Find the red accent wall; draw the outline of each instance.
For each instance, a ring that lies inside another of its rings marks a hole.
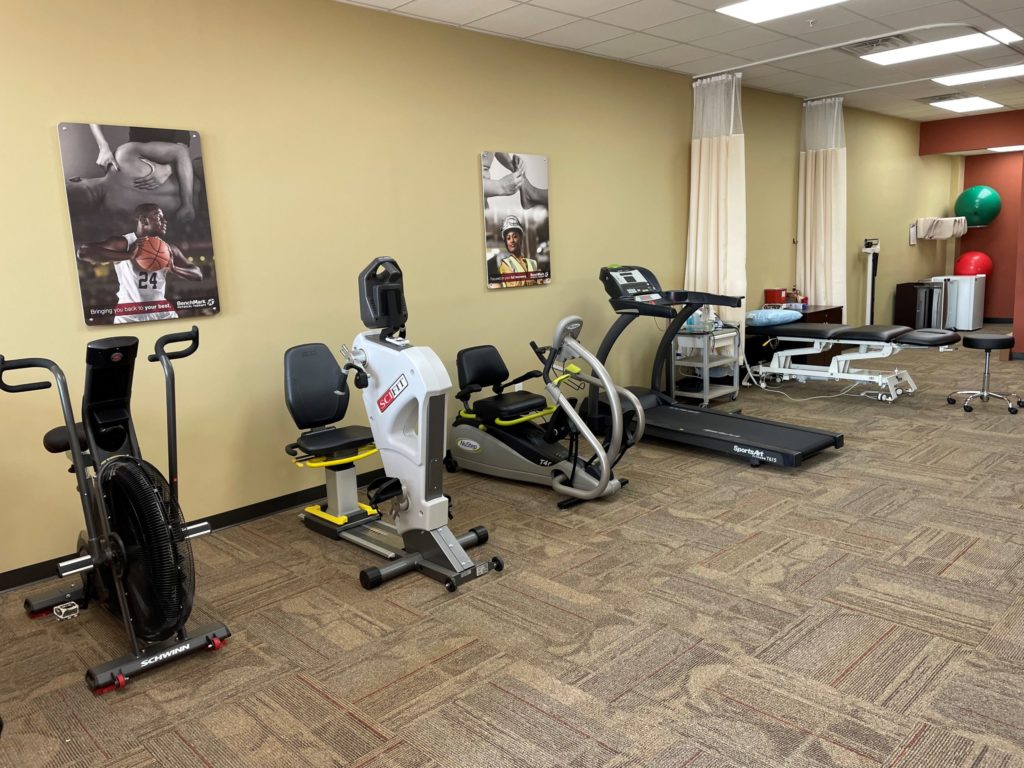
[[[919,154],[923,155],[960,152],[985,149],[992,147],[1018,145],[1024,143],[1024,110],[1011,111],[925,122],[921,124],[919,140]]]
[[[965,163],[965,188],[979,183],[991,186],[999,191],[1002,201],[1001,213],[988,228],[971,229],[961,240],[960,250],[981,250],[993,257],[994,273],[986,282],[985,317],[1014,317],[1015,354],[1024,354],[1024,216],[1021,211],[1024,200],[1024,154],[1008,153],[1003,155],[988,154],[967,157]],[[1024,144],[1024,110],[977,115],[922,123],[920,128],[919,155],[981,150],[992,147]]]
[[[964,175],[964,189],[977,185],[988,185],[999,193],[1002,203],[1001,213],[988,226],[971,228],[960,240],[958,254],[975,250],[988,254],[993,260],[993,271],[986,279],[986,288],[984,316],[995,318],[1010,318],[1015,316],[1016,281],[1020,250],[1019,238],[1022,185],[1024,181],[1024,152],[966,156]]]

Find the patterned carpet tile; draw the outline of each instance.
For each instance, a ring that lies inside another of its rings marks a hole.
[[[823,599],[827,602],[972,647],[978,645],[1012,603],[1012,598],[995,591],[964,584],[939,577],[869,563]]]
[[[984,742],[979,742],[933,724],[921,724],[915,731],[909,742],[893,756],[887,764],[893,768],[994,768],[1021,768],[1024,764],[1024,759],[995,748]]]
[[[924,715],[972,738],[987,742],[1011,753],[1024,754],[1024,685],[1024,667],[980,653],[974,653],[939,687]]]

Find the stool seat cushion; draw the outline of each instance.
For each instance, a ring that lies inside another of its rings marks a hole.
[[[962,336],[962,344],[965,348],[982,349],[987,350],[1008,349],[1014,346],[1014,335],[985,333],[967,334]]]

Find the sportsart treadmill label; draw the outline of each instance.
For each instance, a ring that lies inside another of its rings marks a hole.
[[[385,412],[408,386],[408,382],[406,377],[403,373],[377,401],[378,408],[381,413]]]

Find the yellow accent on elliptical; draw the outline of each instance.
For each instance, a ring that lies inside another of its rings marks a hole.
[[[325,511],[318,504],[305,508],[305,512],[314,516],[332,523],[336,525],[343,525],[348,523],[349,519],[348,515],[336,516],[331,515]],[[359,507],[370,516],[380,514],[374,508],[360,502],[358,502]]]
[[[299,467],[320,468],[334,466],[351,463],[379,453],[376,447],[371,447],[363,452],[352,456],[348,456],[336,459],[324,460],[320,459],[302,460],[293,460],[294,464]]]

